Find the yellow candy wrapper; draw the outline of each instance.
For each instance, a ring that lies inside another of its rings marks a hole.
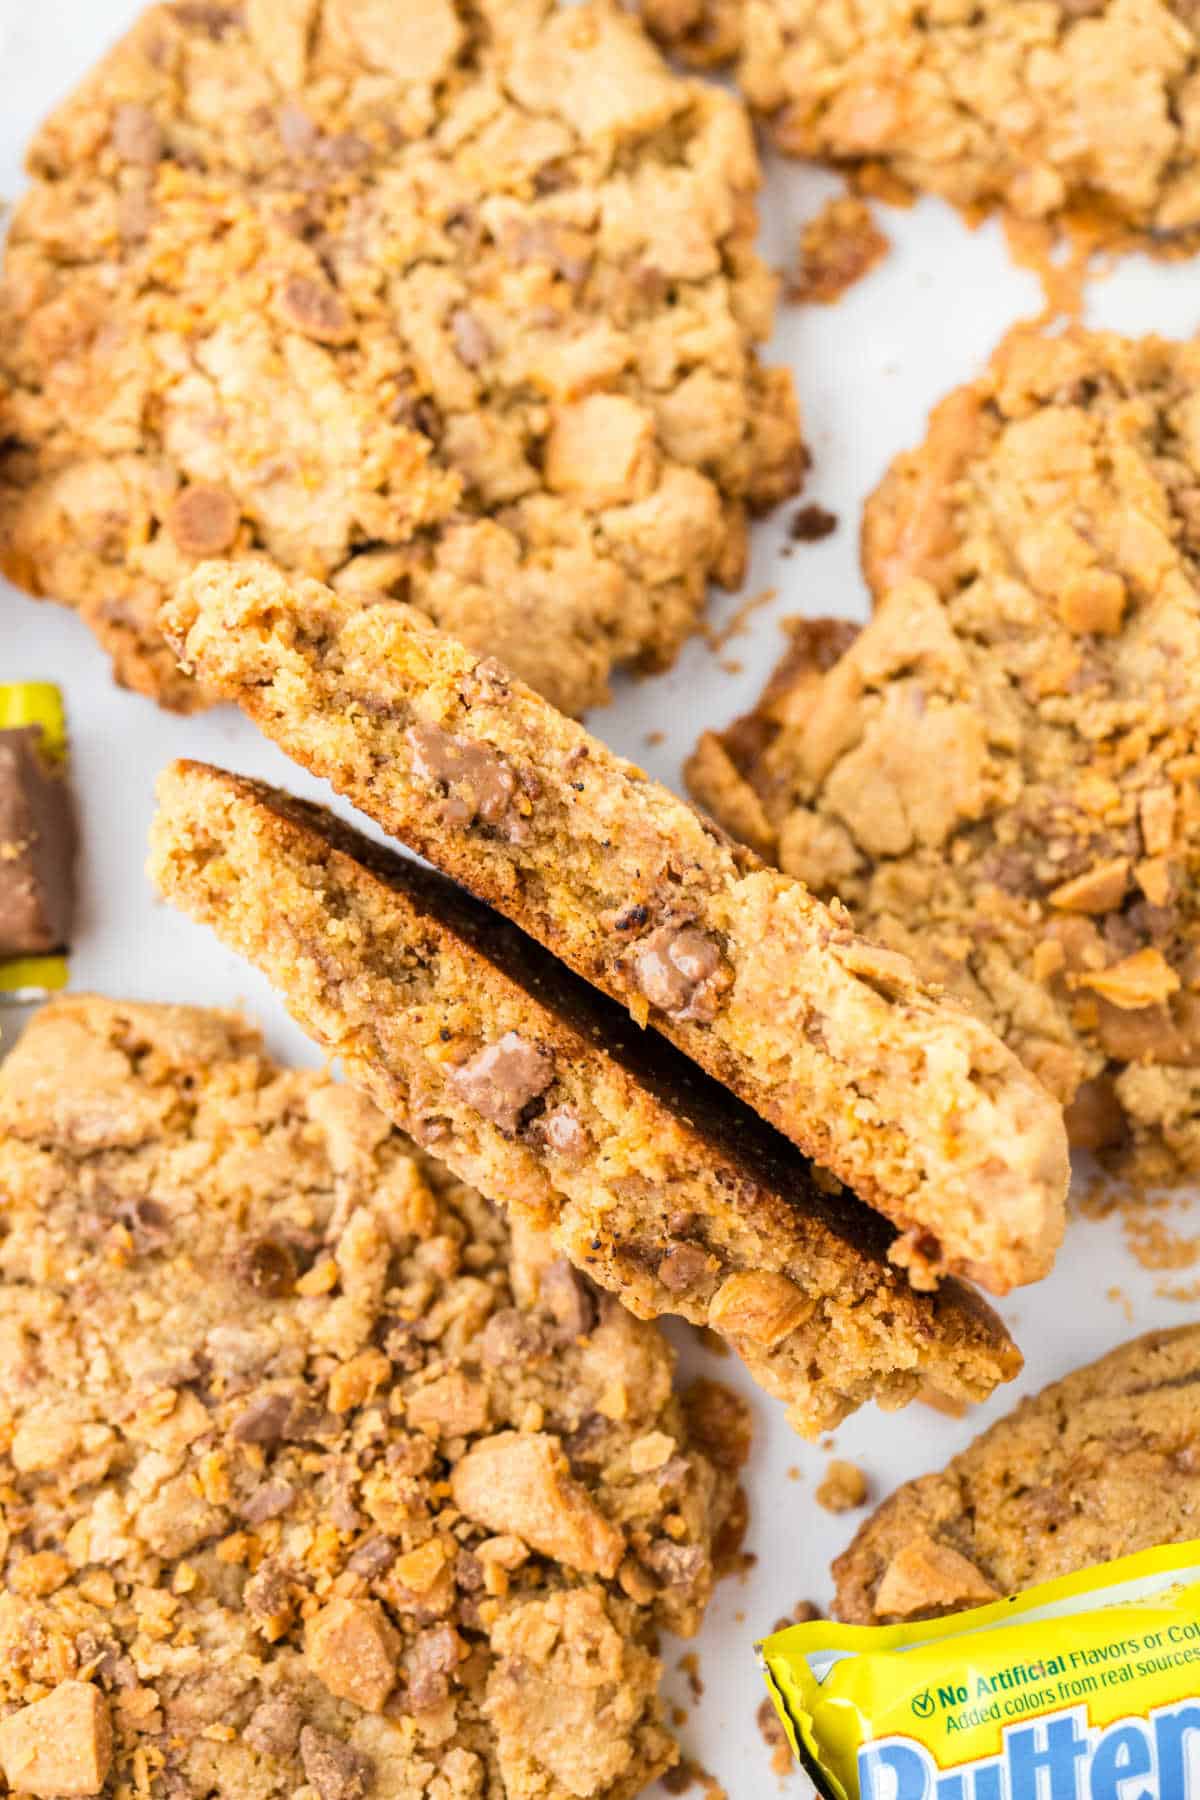
[[[30,726],[40,727],[42,750],[54,762],[65,763],[68,745],[65,714],[60,689],[50,682],[0,683],[0,731]],[[0,1004],[32,1002],[66,986],[69,974],[68,959],[60,953],[0,959]]]
[[[1039,1585],[1013,1598],[930,1622],[876,1628],[814,1622],[779,1631],[757,1646],[769,1688],[793,1750],[826,1800],[1200,1800],[1200,1540],[1141,1552]]]
[[[67,747],[66,721],[61,693],[57,686],[48,682],[0,683],[0,731],[33,725],[41,728],[43,749],[49,757],[65,758]]]

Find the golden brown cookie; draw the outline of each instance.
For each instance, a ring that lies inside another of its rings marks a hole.
[[[1200,1327],[1186,1326],[1141,1337],[1027,1399],[938,1472],[905,1484],[883,1503],[834,1564],[837,1617],[863,1625],[938,1616],[1013,1593],[1054,1577],[1152,1546],[1195,1538],[1200,1517]]]
[[[481,660],[408,608],[361,601],[259,566],[212,563],[194,572],[164,611],[164,627],[187,665],[362,809],[626,1007],[640,1025],[651,1024],[905,1232],[891,1251],[923,1277],[954,1268],[1000,1291],[1046,1272],[1060,1237],[1069,1168],[1058,1108],[991,1032],[918,979],[909,961],[856,936],[844,911],[817,903],[800,884],[762,866],[686,805],[488,660]]]
[[[1179,249],[1191,246],[1200,227],[1200,133],[1191,99],[1200,66],[1200,33],[1190,0],[896,0],[641,0],[641,10],[654,33],[688,60],[704,66],[734,60],[741,90],[785,153],[887,174],[912,188],[937,194],[971,213],[1000,206],[1022,220],[1053,223],[1077,217],[1095,231]]]
[[[858,924],[972,1004],[1067,1107],[1072,1141],[1088,1148],[1123,1147],[1135,1173],[1158,1180],[1200,1171],[1200,912],[1196,900],[1200,853],[1200,350],[1194,345],[1073,330],[1059,337],[1019,332],[1001,347],[985,376],[938,407],[923,447],[898,459],[867,508],[863,560],[881,606],[850,648],[845,627],[798,622],[790,654],[756,712],[723,735],[705,737],[689,770],[695,795],[783,869],[849,904]]]
[[[154,5],[37,134],[27,158],[34,183],[12,219],[0,296],[0,567],[22,588],[78,607],[129,685],[185,710],[207,697],[181,676],[156,627],[157,604],[198,558],[263,552],[291,571],[412,603],[478,648],[500,655],[571,712],[604,700],[614,664],[666,667],[695,623],[708,579],[740,581],[748,514],[795,490],[805,464],[789,372],[761,367],[754,348],[770,332],[775,282],[753,250],[758,166],[746,116],[732,97],[671,72],[632,18],[605,0],[571,11],[544,0],[418,0],[398,8],[363,0]]]
[[[643,1317],[675,1313],[724,1336],[806,1436],[830,1428],[867,1399],[898,1407],[930,1385],[960,1401],[979,1399],[1020,1370],[1020,1356],[997,1317],[973,1292],[950,1279],[933,1295],[915,1293],[886,1257],[895,1233],[688,1061],[504,921],[413,861],[383,852],[321,810],[203,764],[183,763],[161,777],[150,868],[159,890],[267,973],[301,1026],[404,1128],[511,1215],[544,1230],[575,1265]]]
[[[270,1062],[255,1031],[229,1013],[71,997],[41,1011],[0,1069],[0,1422],[0,1765],[12,1790],[38,1795],[155,1789],[169,1795],[363,1800],[363,1796],[626,1800],[676,1758],[657,1695],[656,1626],[693,1631],[712,1589],[714,1542],[730,1513],[747,1424],[732,1396],[695,1395],[696,1447],[667,1344],[420,1151],[354,1090]]]

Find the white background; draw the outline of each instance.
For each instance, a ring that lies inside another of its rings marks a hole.
[[[839,531],[824,543],[781,555],[789,510],[757,527],[748,595],[773,586],[778,594],[719,655],[745,664],[734,674],[698,639],[667,677],[621,686],[616,703],[590,720],[601,736],[675,786],[682,761],[702,727],[723,724],[751,704],[782,646],[776,620],[794,612],[865,615],[865,593],[855,555],[860,506],[893,454],[919,439],[928,409],[952,386],[974,375],[1008,325],[1040,309],[1034,278],[1011,267],[997,229],[969,232],[949,210],[929,201],[908,212],[878,209],[894,247],[886,263],[835,307],[783,307],[770,356],[793,367],[816,464],[805,494],[839,514]],[[113,687],[103,658],[71,613],[26,600],[0,582],[0,679],[52,678],[66,690],[84,838],[82,911],[72,962],[73,985],[124,997],[244,1004],[262,1023],[275,1052],[308,1063],[316,1058],[265,983],[203,931],[154,902],[142,870],[154,777],[174,754],[205,758],[318,796],[322,792],[230,710],[183,721]],[[829,1450],[803,1444],[728,1358],[717,1362],[678,1331],[684,1364],[737,1382],[753,1400],[758,1436],[749,1474],[752,1520],[748,1543],[759,1559],[748,1579],[725,1583],[697,1645],[665,1642],[670,1690],[690,1712],[680,1735],[686,1752],[719,1778],[733,1800],[756,1800],[777,1790],[753,1717],[762,1694],[751,1646],[796,1601],[829,1599],[828,1562],[848,1541],[856,1519],[829,1517],[812,1500]],[[941,1462],[1017,1398],[1151,1325],[1184,1323],[1197,1309],[1155,1296],[1156,1280],[1125,1252],[1119,1224],[1076,1219],[1054,1277],[1013,1297],[1002,1309],[1028,1360],[1023,1380],[961,1422],[917,1406],[889,1416],[867,1408],[837,1432],[836,1450],[868,1471],[874,1497]],[[21,151],[35,124],[137,10],[134,0],[0,0],[0,195],[11,200],[21,191]],[[1130,258],[1090,291],[1090,321],[1126,330],[1188,335],[1200,324],[1200,265],[1156,266]],[[838,185],[830,176],[769,157],[762,248],[777,267],[790,257],[799,223]],[[695,1706],[675,1665],[688,1647],[698,1650],[705,1694]],[[710,615],[717,626],[737,609],[737,597],[719,596]],[[16,1021],[10,1012],[0,1023],[10,1037]]]

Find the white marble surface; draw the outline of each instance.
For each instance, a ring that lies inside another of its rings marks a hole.
[[[776,620],[796,611],[862,615],[866,602],[855,555],[860,505],[892,454],[917,439],[931,404],[978,368],[1004,330],[1040,304],[1034,280],[1010,266],[995,228],[970,233],[948,210],[929,202],[908,212],[882,212],[895,248],[885,264],[835,308],[784,309],[771,353],[794,367],[816,461],[805,496],[835,510],[842,523],[832,539],[781,556],[787,514],[757,527],[748,594],[773,586],[778,595],[722,653],[745,664],[732,673],[698,640],[667,677],[622,687],[615,704],[591,720],[599,734],[673,784],[700,727],[725,721],[752,702],[781,645]],[[263,981],[203,932],[154,902],[142,871],[154,775],[176,753],[206,758],[319,795],[320,791],[231,711],[180,721],[114,688],[93,642],[68,612],[29,601],[0,584],[0,678],[53,677],[66,688],[85,837],[83,913],[72,965],[74,984],[124,996],[245,1004],[264,1024],[276,1051],[310,1062],[314,1056]],[[829,1451],[797,1441],[776,1409],[743,1380],[754,1405],[759,1432],[749,1476],[755,1568],[746,1580],[725,1585],[697,1645],[705,1692],[696,1706],[674,1664],[689,1646],[666,1642],[671,1689],[690,1713],[681,1733],[686,1750],[721,1780],[732,1800],[770,1795],[777,1787],[753,1719],[762,1693],[750,1645],[795,1601],[829,1597],[828,1561],[848,1541],[855,1519],[829,1517],[812,1500]],[[973,1417],[956,1422],[919,1407],[889,1417],[868,1409],[838,1431],[836,1450],[868,1470],[875,1495],[943,1460],[1017,1397],[1150,1325],[1182,1323],[1194,1309],[1155,1295],[1156,1280],[1126,1254],[1118,1224],[1077,1220],[1053,1278],[1014,1297],[1003,1309],[1027,1356],[1025,1378]],[[135,12],[134,0],[0,0],[0,196],[19,194],[21,150],[34,124]],[[1200,318],[1200,264],[1157,267],[1133,258],[1091,292],[1092,321],[1125,329],[1188,334]],[[836,184],[825,174],[771,160],[764,209],[764,251],[781,263],[801,221]],[[715,1360],[678,1334],[685,1365],[739,1381],[734,1363]],[[738,600],[724,595],[713,604],[714,622],[732,615]]]

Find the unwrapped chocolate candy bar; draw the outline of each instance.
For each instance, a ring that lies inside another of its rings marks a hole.
[[[66,731],[61,695],[50,683],[0,683],[0,1001],[32,999],[66,984],[66,954],[73,920],[76,835],[74,812],[66,771]]]

